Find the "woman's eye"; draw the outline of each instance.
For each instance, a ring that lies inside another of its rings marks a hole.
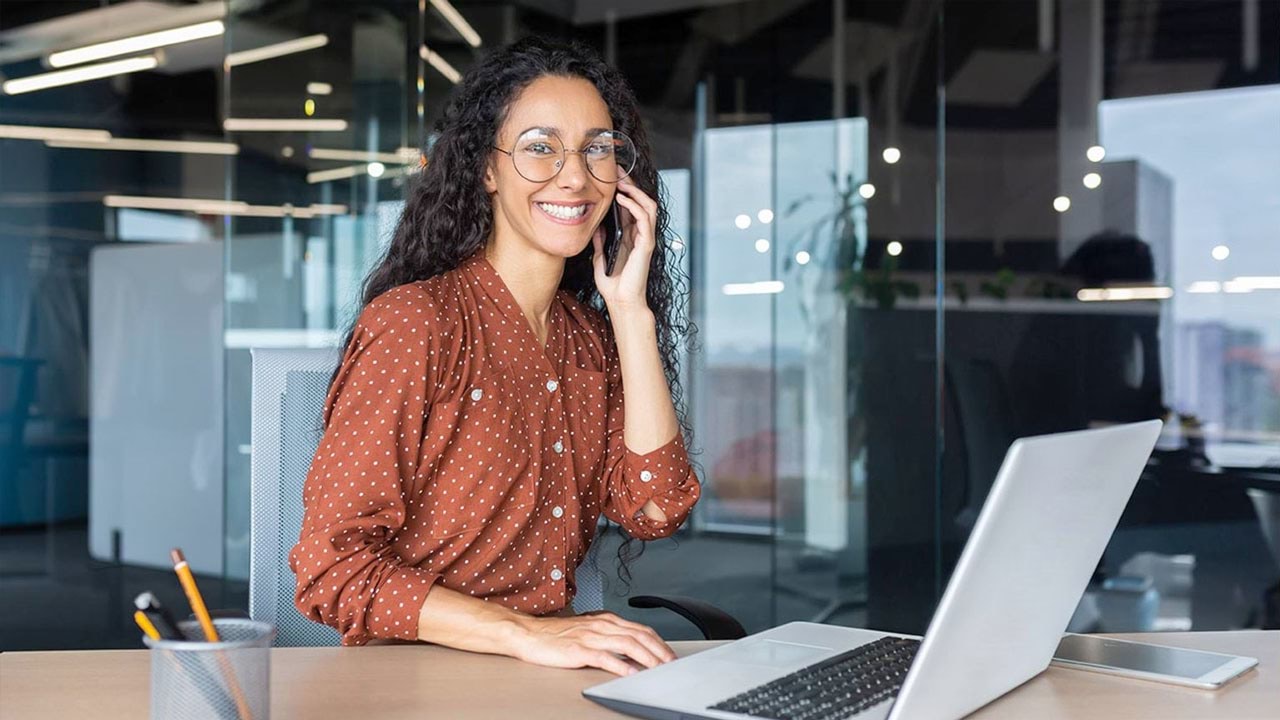
[[[539,155],[551,154],[555,152],[553,148],[548,143],[534,143],[524,147],[524,152]]]
[[[589,155],[596,157],[604,157],[612,153],[613,149],[611,144],[605,143],[592,143],[586,150]]]

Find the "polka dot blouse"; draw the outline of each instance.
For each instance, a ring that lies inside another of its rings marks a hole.
[[[478,254],[453,271],[388,291],[367,306],[360,317],[325,405],[325,430],[305,483],[302,534],[289,559],[297,578],[296,605],[305,616],[340,630],[345,645],[360,645],[372,638],[416,639],[419,612],[434,583],[537,616],[568,608],[575,593],[574,572],[592,542],[601,512],[636,538],[654,539],[672,535],[701,495],[679,433],[663,446],[642,456],[629,450],[623,442],[623,391],[616,349],[603,316],[560,291],[551,307],[547,342],[543,348],[506,286],[488,261]],[[652,499],[668,520],[657,522],[639,512]]]

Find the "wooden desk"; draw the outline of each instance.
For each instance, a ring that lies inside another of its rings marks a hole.
[[[437,647],[405,645],[357,648],[289,648],[272,650],[272,719],[431,718],[504,718],[574,720],[623,717],[581,698],[580,690],[611,677],[600,671],[570,671],[546,669],[495,656],[474,655]],[[1053,668],[972,716],[983,719],[1121,718],[1173,720],[1183,718],[1275,718],[1280,716],[1280,632],[1247,631],[1227,633],[1172,633],[1155,636],[1161,643],[1258,657],[1260,666],[1217,693]],[[13,652],[0,654],[0,717],[4,720],[66,718],[135,719],[148,717],[149,660],[145,650],[110,651]],[[715,645],[707,642],[681,642],[674,645],[682,656]]]

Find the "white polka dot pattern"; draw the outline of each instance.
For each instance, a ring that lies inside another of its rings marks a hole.
[[[372,638],[416,639],[419,610],[434,583],[534,615],[553,614],[570,605],[576,588],[572,571],[586,556],[602,512],[637,539],[668,537],[685,519],[701,493],[679,433],[667,444],[641,456],[623,443],[623,391],[616,349],[604,318],[562,291],[553,304],[545,347],[539,341],[497,272],[479,255],[454,270],[423,282],[400,286],[375,299],[362,313],[326,402],[324,433],[306,481],[302,534],[289,559],[298,580],[296,603],[302,614],[340,630],[345,645],[363,644]],[[639,511],[651,499],[663,511],[668,521],[655,522]]]

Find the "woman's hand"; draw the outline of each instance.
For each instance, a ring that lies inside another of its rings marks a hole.
[[[654,235],[657,222],[657,203],[626,178],[617,183],[615,199],[623,211],[619,216],[622,231],[612,276],[607,272],[604,248],[604,224],[600,226],[593,237],[594,254],[593,258],[595,283],[611,314],[641,309],[648,310],[646,292],[650,264],[655,245]]]
[[[649,627],[623,619],[610,612],[598,612],[569,617],[525,617],[520,620],[521,632],[512,649],[512,655],[520,660],[550,667],[570,668],[595,667],[623,676],[638,672],[629,659],[647,668],[656,666],[677,658],[670,647]]]

